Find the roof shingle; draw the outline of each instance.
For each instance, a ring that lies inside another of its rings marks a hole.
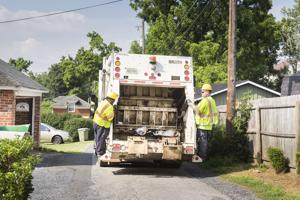
[[[75,103],[77,106],[81,108],[85,108],[89,109],[90,108],[90,104],[82,99],[76,96],[59,96],[53,99],[54,102],[53,107],[54,108],[67,108],[67,105],[70,103]]]
[[[45,87],[33,80],[31,78],[24,74],[20,72],[14,67],[11,66],[7,63],[0,59],[0,86],[15,87],[15,88],[22,87],[35,90],[38,90],[42,92],[47,92],[47,90]]]

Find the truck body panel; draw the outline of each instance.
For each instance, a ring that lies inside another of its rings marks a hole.
[[[140,160],[191,160],[196,148],[196,131],[194,118],[193,105],[194,100],[192,60],[191,57],[168,56],[118,53],[114,53],[108,58],[103,60],[103,68],[99,73],[99,100],[104,99],[109,92],[113,91],[118,93],[119,97],[116,103],[116,114],[107,142],[107,151],[105,155],[101,157],[101,161],[112,162],[116,162]]]

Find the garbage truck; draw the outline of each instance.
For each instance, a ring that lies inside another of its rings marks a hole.
[[[107,149],[105,154],[99,158],[100,166],[106,166],[113,163],[142,161],[169,162],[179,166],[182,161],[192,161],[197,162],[200,158],[195,155],[196,147],[196,131],[193,108],[194,104],[193,70],[191,57],[153,55],[118,53],[113,53],[107,58],[103,58],[103,67],[99,72],[99,100],[104,99],[109,92],[113,91],[119,94],[118,100],[115,103],[115,116],[114,121],[111,126],[109,135],[107,139]]]

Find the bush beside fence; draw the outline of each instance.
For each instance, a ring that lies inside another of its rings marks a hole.
[[[269,147],[267,151],[268,156],[271,162],[272,167],[275,169],[276,173],[278,173],[283,172],[287,170],[288,166],[286,159],[282,150],[277,148],[271,147]]]
[[[32,171],[39,161],[39,157],[31,155],[30,151],[31,151],[33,144],[32,140],[28,138],[23,140],[0,140],[0,199],[7,200],[16,199],[20,200],[27,199],[28,195],[32,189],[31,183],[32,177]]]
[[[297,174],[300,174],[300,151],[296,153],[296,168]]]

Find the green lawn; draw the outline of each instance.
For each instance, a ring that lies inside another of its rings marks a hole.
[[[246,187],[250,190],[255,193],[257,197],[261,198],[263,200],[300,200],[300,196],[293,195],[286,193],[288,192],[283,191],[283,189],[264,182],[255,178],[248,176],[242,176],[228,175],[224,175],[223,178],[228,181],[233,182]]]
[[[264,178],[260,178],[255,176],[256,172],[250,173],[254,170],[260,172],[257,174],[267,174],[265,173],[272,174],[269,169],[267,173],[267,167],[263,165],[261,166],[254,166],[248,163],[237,163],[233,160],[229,158],[214,158],[200,164],[200,167],[211,171],[222,178],[230,182],[238,184],[247,188],[251,191],[258,197],[263,200],[300,200],[300,195],[295,194],[288,192],[283,188],[283,184],[287,184],[284,181],[280,184],[277,183],[277,186],[271,181],[275,179],[278,180],[278,175],[275,174],[271,176],[266,176],[264,180]],[[290,179],[290,183],[295,184],[295,181],[291,181],[294,179]]]
[[[41,145],[42,149],[46,151],[62,152],[65,153],[80,153],[85,151],[89,145],[91,145],[95,142],[93,141],[85,141],[83,142],[70,142],[62,144],[43,143]]]

